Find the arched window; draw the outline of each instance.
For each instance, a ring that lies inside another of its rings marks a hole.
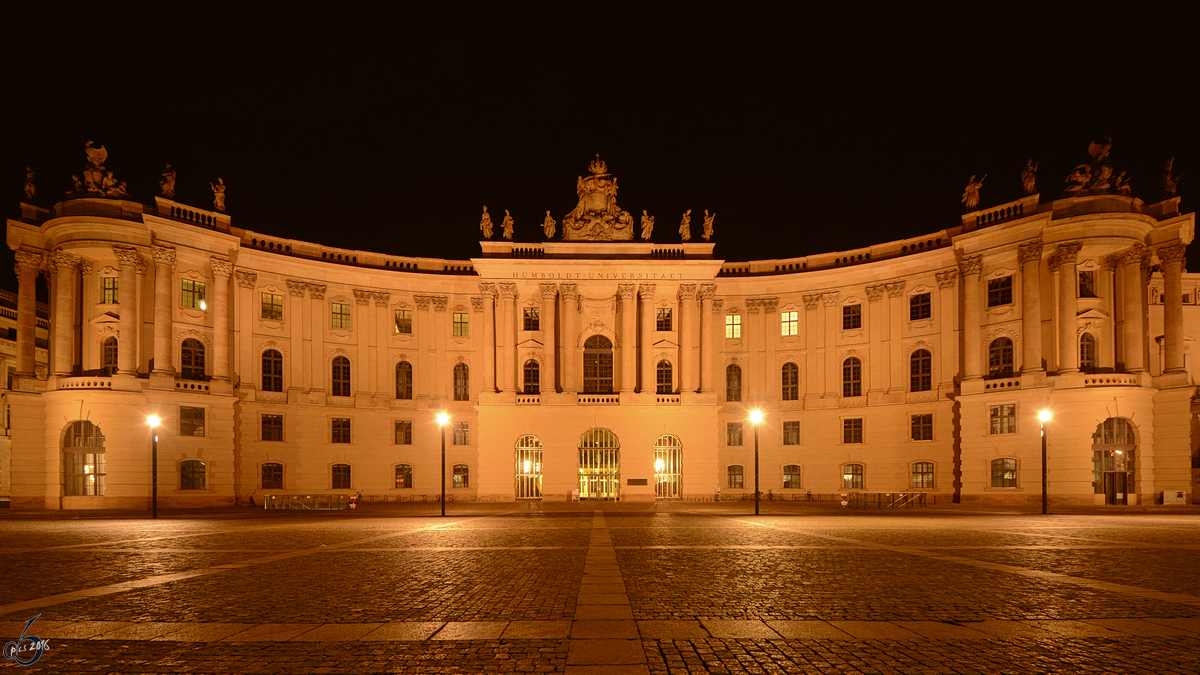
[[[614,499],[619,496],[620,474],[620,446],[618,437],[609,429],[596,427],[588,430],[581,436],[578,447],[579,455],[579,497],[587,499]]]
[[[116,373],[118,366],[118,342],[116,337],[110,336],[104,340],[102,347],[102,372],[104,377],[111,377]]]
[[[584,393],[594,394],[605,393],[612,393],[613,387],[613,359],[612,344],[604,335],[593,335],[584,342]]]
[[[742,400],[742,375],[740,366],[736,365],[729,365],[726,370],[726,401],[739,402]]]
[[[334,464],[331,469],[332,473],[332,489],[351,489],[351,466],[347,464]]]
[[[656,498],[663,499],[678,499],[682,497],[682,444],[679,438],[673,435],[663,435],[658,438],[655,444],[655,458],[654,462],[655,478],[655,490]]]
[[[843,464],[843,489],[864,489],[864,465],[856,463]]]
[[[205,462],[198,460],[185,460],[180,463],[180,490],[201,490],[205,489]]]
[[[783,401],[794,400],[798,400],[799,388],[799,373],[798,366],[794,363],[788,362],[782,365],[782,383],[781,396]]]
[[[98,426],[86,420],[76,420],[67,425],[62,444],[64,456],[64,496],[102,496],[105,491],[106,474],[105,467],[105,439]]]
[[[191,380],[203,380],[205,376],[205,347],[199,340],[189,338],[184,340],[181,347],[181,378]]]
[[[270,349],[263,352],[262,357],[262,383],[263,391],[272,392],[283,392],[283,369],[282,367],[283,361],[281,353],[276,350]]]
[[[408,464],[397,464],[394,471],[395,477],[395,481],[394,485],[395,489],[409,489],[413,487],[412,478],[412,466]]]
[[[744,486],[744,470],[742,465],[729,465],[727,468],[727,488],[732,489],[742,489]]]
[[[930,352],[924,349],[920,349],[913,352],[910,358],[910,390],[914,392],[927,391],[931,390],[931,365],[932,361]]]
[[[413,397],[413,380],[412,365],[406,361],[400,361],[396,366],[395,379],[396,377],[396,398],[403,400],[411,400]]]
[[[1136,494],[1136,459],[1137,451],[1134,427],[1127,418],[1108,418],[1098,425],[1093,435],[1093,477],[1095,494],[1105,494],[1105,504],[1125,505],[1129,503],[1129,494]]]
[[[1017,460],[1013,458],[1003,458],[991,460],[991,478],[990,485],[994,488],[1014,488],[1018,486],[1017,475]]]
[[[656,370],[656,394],[669,394],[673,393],[672,365],[669,361],[662,360],[657,363]]]
[[[539,363],[535,360],[531,359],[525,362],[523,370],[523,393],[531,395],[536,394],[540,394],[540,368]]]
[[[1013,376],[1013,344],[1010,338],[1002,337],[993,340],[989,346],[989,377],[996,378]]]
[[[470,487],[469,474],[469,467],[464,464],[457,464],[453,466],[452,481],[453,488],[466,488]]]
[[[523,435],[517,441],[515,447],[515,473],[516,477],[515,492],[516,499],[538,499],[542,497],[542,443],[536,435]]]
[[[783,466],[783,489],[801,489],[801,469],[799,465],[791,464]]]
[[[283,464],[275,462],[266,462],[261,465],[261,489],[282,489],[284,484],[283,479]]]
[[[1080,336],[1079,345],[1079,365],[1081,370],[1086,373],[1090,373],[1095,372],[1097,364],[1097,353],[1096,340],[1091,333],[1085,332]]]
[[[332,362],[332,396],[351,396],[351,368],[349,359],[344,356],[336,356]]]
[[[862,395],[862,370],[861,361],[855,357],[851,357],[844,360],[843,365],[843,386],[842,397],[856,397]]]
[[[470,401],[469,386],[469,370],[467,365],[463,363],[455,364],[453,373],[454,375],[454,401]]]

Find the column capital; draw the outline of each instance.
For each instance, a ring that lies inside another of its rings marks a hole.
[[[564,283],[560,285],[560,293],[564,299],[576,299],[578,296],[577,285],[573,283]]]
[[[479,291],[481,296],[493,299],[497,298],[497,291],[496,284],[491,282],[479,282]]]
[[[152,246],[152,256],[156,265],[169,265],[172,269],[176,266],[177,258],[176,250],[174,247],[156,244]]]
[[[240,288],[252,289],[255,287],[257,279],[257,274],[255,273],[243,270],[236,270],[235,275],[237,283]],[[293,292],[292,295],[299,295],[300,293]],[[291,281],[289,281],[289,291],[291,288]]]
[[[773,313],[777,310],[779,301],[777,297],[762,298],[762,305],[764,313]]]
[[[699,290],[699,296],[701,300],[712,300],[715,298],[716,284],[701,284]]]
[[[1023,265],[1031,263],[1040,263],[1042,257],[1043,243],[1041,239],[1040,239],[1018,245],[1018,256],[1019,264]]]
[[[889,282],[885,284],[886,289],[889,297],[893,298],[900,297],[903,295],[906,283],[905,281],[899,281],[895,282]]]
[[[323,300],[326,292],[326,285],[308,282],[306,285],[310,298],[316,300]]]
[[[57,250],[50,256],[49,265],[51,271],[56,273],[69,272],[74,268],[78,266],[80,261],[79,257],[65,252],[61,250]]]
[[[640,284],[638,290],[639,295],[643,301],[647,302],[653,300],[656,290],[656,284]]]
[[[685,283],[678,286],[677,294],[678,300],[694,300],[696,297],[696,290],[697,292],[696,284],[692,283]]]
[[[866,293],[869,301],[874,302],[881,300],[886,289],[886,285],[882,284],[877,285],[872,285],[865,288]]]
[[[352,289],[352,291],[356,304],[364,306],[368,305],[371,299],[371,293],[369,290],[361,289]]]
[[[803,300],[806,310],[816,310],[820,305],[821,295],[816,293],[812,294],[807,294],[803,296]]]
[[[1172,263],[1178,263],[1182,264],[1185,261],[1186,247],[1183,243],[1174,243],[1158,247],[1156,252],[1161,262],[1165,264]]]
[[[377,307],[387,307],[390,301],[390,293],[383,291],[371,291],[371,295]]]
[[[712,302],[712,313],[716,315],[720,315],[723,311],[723,298],[714,298]]]
[[[414,301],[418,310],[426,310],[430,308],[431,296],[423,295],[413,295]]]
[[[959,263],[960,273],[963,277],[981,274],[982,268],[982,255],[974,255],[972,256],[966,256],[962,257]]]
[[[552,301],[557,297],[558,291],[558,286],[554,283],[541,283],[539,286],[541,296],[544,301]]]
[[[223,256],[210,256],[210,266],[214,276],[228,277],[232,275],[233,271],[233,266],[230,259]]]
[[[1121,264],[1123,257],[1122,253],[1119,252],[1104,256],[1101,260],[1102,269],[1109,272],[1113,271]]]
[[[285,282],[290,296],[303,297],[307,285],[305,281],[291,279],[287,279]],[[239,280],[240,278],[241,272],[239,272]]]
[[[469,299],[471,303],[473,312],[479,313],[483,311],[483,298],[476,296]]]
[[[115,254],[121,267],[135,267],[138,273],[144,273],[147,265],[145,258],[139,254],[135,247],[114,245],[113,248]]]
[[[518,292],[516,284],[511,282],[500,282],[498,285],[501,296],[506,299],[511,299],[515,300],[518,296]]]
[[[748,314],[754,315],[758,314],[762,304],[761,299],[753,298],[748,298],[745,302]]]
[[[618,289],[617,293],[620,298],[625,301],[632,301],[636,296],[637,288],[636,284],[628,283],[623,283],[618,285]]]
[[[1056,250],[1050,257],[1048,262],[1051,271],[1055,271],[1064,264],[1075,264],[1082,245],[1081,242],[1070,242],[1058,245]]]
[[[837,305],[840,293],[837,291],[826,291],[821,294],[822,300],[825,305],[831,307]]]
[[[435,311],[446,311],[448,303],[448,296],[430,296],[430,300],[432,301]]]
[[[955,286],[957,274],[957,270],[951,269],[935,273],[935,275],[937,284],[940,289],[952,288]]]
[[[89,275],[93,273],[94,269],[94,263],[90,260],[86,258],[81,257],[78,263],[81,273],[85,275]]]
[[[14,252],[16,262],[15,271],[19,275],[23,269],[26,272],[35,272],[41,268],[43,263],[44,257],[42,254],[20,249]]]
[[[1141,264],[1141,260],[1147,249],[1144,245],[1138,243],[1128,248],[1111,255],[1125,265],[1132,265]]]

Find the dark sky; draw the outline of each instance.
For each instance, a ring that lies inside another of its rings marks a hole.
[[[204,208],[212,204],[208,182],[221,175],[228,185],[228,212],[237,226],[279,236],[395,254],[466,258],[477,254],[479,208],[486,203],[498,223],[506,207],[516,218],[518,240],[541,241],[539,224],[546,209],[558,220],[575,205],[575,180],[597,151],[620,181],[619,205],[638,216],[644,208],[657,218],[655,241],[675,241],[681,212],[716,210],[716,255],[728,260],[782,257],[845,249],[941,229],[957,223],[963,186],[971,174],[984,174],[983,207],[1020,197],[1019,172],[1029,156],[1041,162],[1039,185],[1044,199],[1056,194],[1092,139],[1111,135],[1114,168],[1131,172],[1135,196],[1156,201],[1163,162],[1174,154],[1186,211],[1199,175],[1197,13],[1187,1],[1159,11],[1131,2],[1115,10],[1088,3],[1005,3],[997,9],[963,5],[935,10],[904,2],[882,12],[860,3],[829,3],[826,11],[801,3],[787,12],[702,7],[621,11],[608,2],[563,3],[531,9],[458,3],[388,3],[388,8],[366,9],[348,3],[199,5],[133,11],[97,1],[82,6],[7,2],[1,10],[0,188],[6,216],[17,215],[26,164],[38,171],[39,205],[52,206],[83,166],[85,140],[107,146],[110,167],[138,200],[151,202],[164,161],[178,169],[178,200]],[[10,265],[2,260],[5,287],[16,287]]]

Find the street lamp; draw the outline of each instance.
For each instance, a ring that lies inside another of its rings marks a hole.
[[[442,412],[437,414],[437,421],[441,430],[441,496],[440,500],[441,506],[441,516],[445,516],[446,509],[445,505],[446,499],[446,474],[445,470],[446,466],[446,426],[450,420],[449,414]]]
[[[1047,489],[1048,485],[1047,470],[1047,446],[1046,423],[1051,420],[1052,415],[1049,409],[1043,409],[1038,412],[1038,419],[1041,424],[1041,457],[1042,479],[1042,514],[1048,514],[1048,496]]]
[[[158,456],[158,434],[157,429],[161,423],[161,419],[157,414],[152,414],[147,417],[147,424],[151,427],[152,434],[152,518],[157,518]]]
[[[759,425],[763,418],[763,414],[758,408],[750,411],[750,420],[754,428],[754,441],[755,445],[754,464],[754,485],[755,507],[755,515],[759,515],[760,511],[759,470]]]

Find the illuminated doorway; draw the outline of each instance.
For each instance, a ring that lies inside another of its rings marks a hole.
[[[1105,494],[1105,504],[1124,505],[1129,504],[1129,493],[1135,493],[1136,443],[1133,425],[1125,418],[1110,418],[1099,424],[1093,436],[1093,477],[1095,494]]]
[[[580,499],[619,499],[619,439],[607,428],[593,428],[585,432],[579,441],[579,470],[580,476],[579,493]]]
[[[656,440],[654,465],[655,473],[655,493],[657,499],[680,499],[682,495],[682,446],[680,440],[672,435],[663,435]]]
[[[516,499],[542,499],[542,444],[536,435],[524,435],[517,440],[515,451],[515,468],[516,482],[515,489]]]

